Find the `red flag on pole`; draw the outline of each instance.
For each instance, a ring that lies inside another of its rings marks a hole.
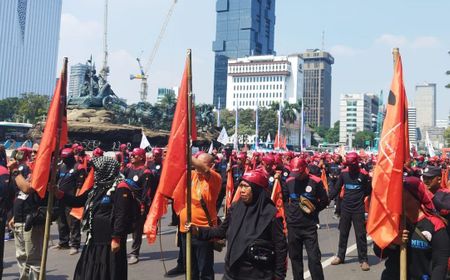
[[[329,187],[326,173],[325,169],[322,169],[321,174],[321,179],[325,188],[325,189],[328,194],[329,190]]]
[[[47,119],[39,148],[35,162],[31,185],[41,198],[44,198],[49,180],[52,157],[53,153],[59,153],[59,151],[68,141],[67,114],[66,105],[67,73],[63,70],[58,81],[48,110]],[[56,140],[58,129],[58,122],[62,122],[61,128],[60,147],[56,147]]]
[[[190,63],[188,56],[182,80],[175,112],[172,124],[165,162],[164,163],[160,179],[160,182],[144,226],[144,232],[147,236],[149,243],[153,243],[156,239],[156,233],[158,220],[166,213],[167,207],[167,198],[172,198],[174,210],[178,213],[184,208],[186,201],[186,176],[187,170],[186,145],[188,137],[187,133],[188,117],[188,88],[188,75]],[[192,110],[192,140],[196,140],[196,128],[194,104]]]
[[[276,134],[276,136],[274,140],[274,144],[273,145],[274,149],[279,149],[280,147],[280,141],[279,137],[280,138],[278,134]]]
[[[231,167],[228,169],[227,174],[226,193],[226,209],[230,209],[229,208],[231,205],[233,197],[234,188],[234,184]]]
[[[81,196],[82,195],[87,191],[88,191],[93,187],[94,183],[94,170],[92,167],[91,169],[83,184],[81,189],[80,190],[77,194],[77,196]],[[80,208],[72,208],[70,215],[71,215],[79,220],[82,218],[84,209],[83,207],[78,207]]]
[[[407,98],[403,82],[402,63],[400,55],[398,55],[398,59],[395,64],[394,75],[392,82],[387,104],[387,110],[380,139],[378,161],[374,171],[373,182],[373,188],[367,225],[367,231],[377,245],[384,250],[399,234],[402,210],[402,202],[403,168],[405,162],[409,160],[409,145],[407,121]]]
[[[287,228],[285,215],[283,201],[281,184],[279,179],[275,179],[275,180],[271,196],[271,198],[275,205],[277,209],[277,217],[282,217],[283,219],[283,230],[286,235],[287,231]]]

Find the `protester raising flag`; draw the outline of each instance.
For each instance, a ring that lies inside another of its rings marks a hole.
[[[67,73],[66,69],[67,65],[67,60],[58,80],[48,112],[45,126],[42,138],[36,158],[35,168],[34,168],[31,185],[40,197],[44,199],[49,181],[52,157],[55,153],[59,153],[59,151],[68,141],[67,114],[66,104],[67,90]],[[57,143],[57,137],[60,137],[60,142],[59,147],[56,147]],[[58,125],[62,129],[58,132]]]
[[[188,135],[188,103],[189,87],[188,89],[190,66],[190,55],[188,55],[181,84],[176,108],[172,124],[170,136],[166,156],[166,160],[161,173],[160,182],[153,201],[144,226],[144,232],[147,236],[149,243],[153,243],[156,239],[157,224],[159,219],[167,212],[167,198],[172,198],[174,210],[178,213],[184,208],[186,201],[186,187],[187,159],[186,154]],[[192,140],[196,140],[196,125],[194,116],[191,123],[192,131]],[[195,116],[194,106],[192,103],[192,115]]]
[[[374,171],[373,182],[373,188],[367,225],[367,231],[374,241],[380,248],[384,249],[399,235],[402,210],[402,201],[403,167],[405,162],[409,160],[409,145],[407,119],[407,99],[403,82],[402,63],[399,53],[398,58],[395,62],[394,76],[392,82],[387,104],[386,116],[383,125],[383,129],[380,139],[378,161]]]

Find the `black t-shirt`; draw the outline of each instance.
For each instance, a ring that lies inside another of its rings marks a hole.
[[[58,181],[58,188],[64,192],[74,195],[76,194],[76,190],[81,187],[85,179],[86,175],[86,171],[82,168],[78,168],[78,164],[71,167],[63,163],[59,166]]]
[[[341,208],[348,213],[365,213],[364,198],[371,194],[371,186],[369,177],[362,169],[358,172],[350,172],[347,170],[343,170],[339,176],[334,188],[330,188],[330,199],[334,199],[338,195],[340,194],[342,188],[344,188],[344,194],[342,199]]]
[[[7,213],[11,208],[13,203],[15,192],[14,185],[8,180],[10,180],[9,176],[9,172],[7,168],[0,165],[0,215],[3,215]]]
[[[14,201],[13,209],[14,221],[16,223],[24,223],[27,215],[35,212],[39,206],[46,204],[37,194],[37,193],[33,191],[28,194],[26,194],[19,190],[15,182],[15,175],[12,179],[12,182],[17,189],[16,197]],[[25,178],[28,179],[30,175],[30,170],[27,165],[21,164],[18,168],[19,173]]]

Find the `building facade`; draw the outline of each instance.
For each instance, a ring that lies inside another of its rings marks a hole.
[[[378,113],[378,96],[373,94],[369,94],[341,94],[339,106],[340,110],[339,121],[340,119],[339,142],[343,144],[349,144],[349,138],[354,137],[357,132],[362,131],[374,131],[374,117],[376,117]]]
[[[81,93],[82,88],[84,84],[86,73],[89,68],[88,64],[84,64],[78,63],[79,64],[72,65],[70,68],[70,75],[68,93],[68,98],[75,97],[79,97]]]
[[[157,99],[156,103],[160,103],[164,96],[168,94],[174,94],[176,98],[177,96],[178,98],[178,87],[175,87],[171,88],[158,88]]]
[[[275,0],[217,0],[216,5],[216,37],[213,43],[212,48],[215,54],[213,103],[216,108],[220,109],[226,107],[227,79],[228,59],[235,59],[240,57],[260,55],[274,54],[274,37],[275,15]],[[219,108],[219,102],[222,107]]]
[[[50,95],[52,94],[55,86],[58,48],[61,17],[62,0],[9,0],[5,1],[0,1],[0,98],[18,97],[23,93],[31,92]]]
[[[417,85],[415,88],[415,95],[414,104],[416,108],[417,112],[417,126],[421,131],[422,135],[424,135],[424,131],[425,127],[436,127],[436,84],[432,83],[427,83],[422,85]]]
[[[282,103],[286,101],[290,103],[295,103],[302,98],[303,84],[303,66],[301,57],[295,54],[287,56],[275,56],[271,55],[263,56],[255,56],[228,60],[228,72],[226,102],[226,107],[228,110],[243,109],[256,109],[258,103],[260,107],[268,107],[274,103]]]
[[[419,139],[417,131],[417,117],[416,108],[414,107],[408,107],[408,122],[409,138],[409,142],[417,148],[418,147],[417,144]]]
[[[308,50],[301,55],[304,61],[304,95],[305,117],[305,123],[315,126],[330,127],[331,117],[331,84],[332,80],[331,71],[332,70],[331,65],[334,64],[334,58],[327,52],[315,49],[316,50]]]

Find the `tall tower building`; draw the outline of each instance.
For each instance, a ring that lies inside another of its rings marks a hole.
[[[247,56],[274,54],[274,37],[275,15],[275,0],[217,0],[216,5],[217,18],[216,21],[216,37],[212,47],[215,54],[213,103],[217,109],[220,100],[220,109],[226,107],[227,75],[228,59],[234,59]]]
[[[61,16],[62,0],[8,0],[0,2],[0,95],[0,99],[11,97],[18,97],[20,94],[28,92],[51,95],[55,87],[57,59]]]
[[[417,118],[417,126],[421,131],[422,135],[425,135],[423,130],[427,127],[436,127],[436,83],[426,83],[422,85],[417,85],[415,88],[415,95],[414,104],[416,108]]]
[[[340,100],[340,117],[339,142],[345,144],[349,144],[349,137],[354,137],[357,131],[373,131],[373,112],[378,110],[378,106],[373,109],[375,95],[371,94],[342,94]]]
[[[304,61],[304,89],[303,96],[305,112],[305,123],[315,126],[330,127],[331,113],[331,84],[332,80],[331,71],[331,65],[334,64],[334,58],[327,52],[315,49],[310,49],[301,55]]]
[[[81,92],[81,90],[85,80],[86,72],[88,70],[89,66],[85,64],[78,63],[70,67],[70,76],[68,94],[68,98],[75,97],[79,97]]]
[[[409,132],[408,130],[409,136],[409,143],[417,147],[418,136],[417,133],[417,115],[416,108],[414,107],[408,107],[408,126]]]

